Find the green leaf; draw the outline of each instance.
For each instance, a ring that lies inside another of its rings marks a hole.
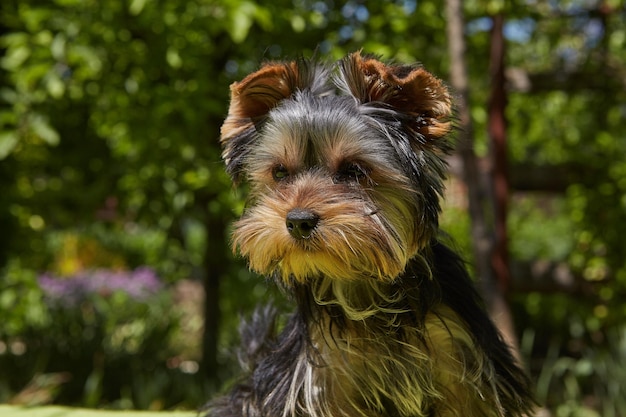
[[[176,49],[169,47],[166,53],[166,59],[169,65],[173,68],[180,68],[182,65],[182,59],[179,53]]]
[[[49,123],[46,117],[36,114],[31,116],[30,121],[33,132],[45,142],[50,145],[55,146],[59,144],[60,138],[58,133]]]
[[[15,131],[4,131],[0,133],[0,160],[4,159],[11,153],[18,143],[18,137]]]
[[[140,14],[144,8],[146,4],[147,0],[132,0],[130,4],[129,9],[130,14],[136,16]]]
[[[256,12],[257,6],[253,3],[245,1],[240,4],[233,12],[232,21],[230,26],[228,29],[230,36],[235,43],[240,43],[245,40],[253,24],[254,18]]]
[[[46,78],[46,88],[48,92],[53,98],[58,99],[62,97],[65,91],[65,85],[57,73],[53,71],[51,71]]]
[[[5,57],[0,60],[0,65],[5,69],[9,71],[15,71],[23,65],[25,61],[29,58],[31,54],[31,50],[29,46],[25,45],[21,45],[14,48],[9,49],[6,54]]]
[[[50,50],[52,55],[55,60],[60,61],[64,60],[65,56],[67,40],[64,34],[58,33],[54,38],[50,46]]]

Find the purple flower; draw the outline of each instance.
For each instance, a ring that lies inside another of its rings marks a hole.
[[[98,270],[83,271],[71,277],[58,277],[48,274],[44,274],[39,277],[39,284],[45,295],[51,302],[58,302],[62,305],[74,306],[93,295],[102,295],[107,296],[115,292],[122,292],[128,294],[133,300],[142,301],[162,290],[163,285],[153,270],[145,266],[132,271]]]
[[[42,289],[47,299],[58,301],[62,301],[72,306],[78,304],[79,301],[84,298],[84,292],[80,285],[77,285],[79,280],[67,278],[69,279],[58,278],[48,274],[44,274],[38,278],[40,288]]]

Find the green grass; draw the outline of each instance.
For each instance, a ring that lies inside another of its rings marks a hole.
[[[20,406],[0,405],[0,416],[5,417],[197,417],[198,413],[191,411],[158,412],[142,411],[121,411],[99,410],[54,406],[38,407],[26,407]]]

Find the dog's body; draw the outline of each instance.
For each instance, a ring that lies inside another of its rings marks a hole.
[[[329,67],[309,61],[268,64],[231,87],[232,99],[229,114],[222,128],[223,155],[228,171],[237,182],[243,175],[250,184],[250,206],[235,225],[233,247],[249,260],[251,268],[272,277],[296,302],[297,308],[278,335],[271,310],[259,311],[242,332],[246,377],[228,395],[208,404],[209,417],[363,417],[521,416],[533,407],[527,381],[486,313],[459,257],[437,240],[439,207],[445,173],[444,157],[451,148],[447,136],[450,130],[451,98],[441,82],[421,67],[386,65],[372,57],[355,53],[340,61],[333,75]]]

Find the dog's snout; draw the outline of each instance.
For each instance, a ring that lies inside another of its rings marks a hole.
[[[288,212],[286,216],[286,226],[291,236],[297,239],[304,239],[309,238],[319,222],[319,216],[311,210],[297,208]]]

